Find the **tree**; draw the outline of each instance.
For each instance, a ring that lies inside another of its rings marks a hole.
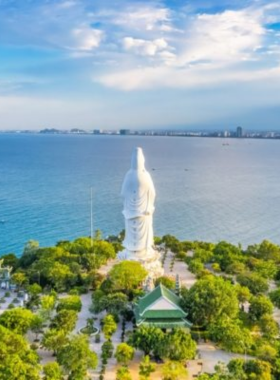
[[[157,287],[160,283],[162,284],[167,288],[172,289],[170,290],[175,289],[175,285],[176,283],[174,279],[168,276],[160,276],[162,277],[158,277],[155,282],[155,287]]]
[[[156,327],[150,326],[140,326],[140,327],[136,329],[130,339],[130,344],[134,347],[143,351],[145,355],[149,355],[152,352],[156,353],[162,344],[164,339],[164,334],[162,330]]]
[[[249,379],[267,380],[271,380],[271,365],[267,362],[266,362],[259,360],[249,360],[244,363],[244,369]]]
[[[252,345],[253,341],[249,330],[241,326],[240,321],[236,320],[232,320],[229,318],[224,318],[214,321],[209,327],[209,334],[212,340],[220,343],[223,349],[231,352],[242,353],[246,353]]]
[[[25,244],[25,245],[23,253],[19,261],[19,266],[23,268],[27,268],[31,266],[31,264],[35,261],[37,257],[37,253],[39,249],[39,244],[37,241],[31,240]]]
[[[75,275],[70,269],[68,265],[63,264],[59,262],[54,262],[48,272],[48,279],[52,282],[54,286],[57,291],[62,291],[66,289],[67,287],[67,283],[76,276]]]
[[[31,329],[35,334],[35,340],[38,340],[38,335],[41,331],[43,324],[43,318],[39,315],[34,315],[31,325]]]
[[[17,272],[12,275],[12,282],[18,286],[20,288],[25,284],[29,281],[28,280],[26,274],[22,272]]]
[[[66,333],[70,333],[75,327],[78,317],[77,312],[74,310],[62,309],[57,313],[52,322],[52,327],[58,330],[62,330]]]
[[[75,335],[70,338],[67,344],[63,346],[58,350],[58,354],[57,358],[58,362],[64,369],[67,374],[69,379],[74,380],[84,380],[89,369],[94,369],[97,367],[98,359],[96,353],[91,351],[89,345],[89,341],[87,337],[83,335]]]
[[[219,263],[222,270],[225,271],[227,267],[237,261],[243,261],[244,259],[241,250],[237,247],[231,244],[224,241],[222,241],[216,245],[213,251],[215,261]]]
[[[234,319],[238,312],[238,300],[234,286],[229,282],[218,277],[208,276],[197,281],[185,295],[185,299],[183,294],[182,306],[188,310],[191,320],[200,325],[207,326],[212,322],[224,316],[229,316]]]
[[[262,316],[266,314],[267,314],[271,315],[273,311],[273,305],[272,303],[266,296],[262,295],[257,295],[259,296],[252,297],[251,302],[250,300],[249,315],[251,320],[254,321],[259,321]]]
[[[36,283],[33,284],[28,286],[27,289],[28,292],[30,296],[29,305],[29,307],[33,305],[38,305],[40,301],[39,295],[42,291],[42,290],[41,286]]]
[[[13,309],[7,310],[0,315],[0,325],[1,325],[19,334],[25,334],[32,325],[32,324],[34,320],[34,314],[29,310],[22,308],[15,308]]]
[[[108,261],[108,259],[113,259],[116,257],[116,253],[113,244],[106,241],[100,240],[101,238],[100,234],[98,234],[92,239],[88,237],[84,237],[76,239],[73,243],[66,243],[66,250],[70,252],[71,255],[75,255],[80,257],[80,261],[84,269],[88,271],[96,270],[97,269]]]
[[[57,307],[57,311],[66,310],[73,310],[77,312],[80,312],[82,308],[82,303],[80,297],[77,295],[71,295],[60,299]]]
[[[58,363],[56,362],[51,362],[44,365],[43,370],[44,375],[43,380],[63,380],[63,373]]]
[[[244,359],[239,358],[235,358],[230,361],[227,367],[220,365],[216,366],[217,374],[220,375],[219,377],[223,376],[225,374],[227,379],[232,379],[236,378],[242,380],[246,380],[247,376],[245,372],[244,367],[245,362]]]
[[[191,272],[195,274],[199,274],[204,268],[204,264],[198,259],[192,259],[189,264],[188,267]]]
[[[101,354],[102,359],[107,359],[112,357],[114,349],[114,346],[112,342],[110,341],[105,341],[102,346],[101,348],[102,352],[102,356]]]
[[[93,297],[93,311],[96,313],[106,310],[108,314],[118,315],[122,314],[127,309],[128,299],[126,295],[122,293],[119,292],[115,293],[111,293],[107,295],[103,292],[100,290],[98,290],[94,292]]]
[[[124,367],[120,367],[117,371],[116,380],[132,380],[132,378],[129,371],[127,367],[123,366]]]
[[[45,295],[41,297],[41,308],[42,306],[41,312],[43,316],[44,319],[49,319],[53,310],[54,309],[56,300],[54,296],[52,295]]]
[[[241,305],[250,300],[251,296],[250,290],[247,287],[243,286],[239,285],[241,284],[236,284],[236,286],[235,287],[238,299],[238,300]]]
[[[107,314],[103,320],[102,330],[106,339],[110,339],[117,329],[117,325],[113,316],[114,315]]]
[[[246,268],[245,264],[242,262],[236,261],[226,267],[225,271],[229,274],[239,274],[245,272]]]
[[[278,354],[276,348],[275,348],[268,344],[263,344],[257,347],[257,357],[261,360],[265,361],[266,362],[274,363]]]
[[[257,251],[255,254],[256,256],[261,258],[265,260],[272,260],[277,263],[280,263],[280,248],[279,246],[274,244],[267,240],[265,240],[257,247]]]
[[[215,263],[212,264],[212,267],[213,271],[217,273],[221,272],[221,269],[220,264],[215,262]]]
[[[203,374],[198,377],[198,380],[271,380],[271,367],[269,363],[259,360],[249,360],[245,361],[240,358],[235,358],[230,361],[227,366],[222,364],[218,364],[215,368],[216,372],[212,375]]]
[[[10,267],[14,270],[13,271],[17,269],[19,264],[19,259],[12,253],[11,253],[1,256],[1,258],[3,261],[3,267]]]
[[[274,261],[270,260],[264,261],[266,260],[257,259],[253,257],[249,259],[248,263],[248,267],[252,270],[256,272],[262,277],[266,278],[267,279],[273,279],[276,275],[278,271],[278,268]]]
[[[239,274],[236,279],[241,285],[246,287],[249,288],[250,292],[255,295],[258,294],[266,292],[269,289],[267,280],[259,275],[258,273],[247,272],[245,273]]]
[[[38,363],[39,362],[39,358],[36,352],[30,349],[28,344],[26,340],[22,336],[15,333],[0,325],[0,380],[22,380],[26,379],[31,380],[39,380],[40,378],[39,373],[40,367]]]
[[[201,248],[195,248],[195,249],[194,253],[193,258],[196,259],[200,260],[203,264],[211,262],[211,261],[213,257],[213,253],[212,251]]]
[[[129,362],[133,359],[134,355],[134,348],[129,345],[126,343],[121,343],[116,347],[115,357],[117,360],[117,362],[125,366],[127,366]]]
[[[35,283],[33,284],[28,286],[27,289],[27,290],[31,297],[35,297],[39,295],[42,291],[42,287],[39,284]]]
[[[196,343],[192,339],[190,334],[186,331],[180,328],[175,328],[168,334],[167,334],[163,344],[164,350],[164,356],[165,356],[172,360],[181,361],[195,358],[196,350]]]
[[[116,289],[124,290],[127,293],[133,289],[138,287],[142,283],[146,277],[148,273],[142,266],[141,264],[135,261],[122,261],[121,263],[117,264],[113,267],[109,273],[109,276],[114,285]]]
[[[277,289],[269,293],[269,296],[274,305],[278,308],[280,308],[280,288],[277,288]]]
[[[66,332],[62,330],[50,329],[44,333],[42,341],[42,346],[48,350],[53,351],[55,355],[57,354],[58,350],[62,347],[67,343],[68,339],[65,333]]]
[[[187,371],[182,363],[181,363],[177,361],[169,361],[165,363],[162,368],[162,379],[165,380],[181,380],[186,379],[187,375]]]
[[[268,340],[275,339],[279,336],[279,326],[277,322],[273,319],[272,315],[266,314],[265,314],[260,318],[259,323],[260,327],[264,337],[268,339]]]
[[[148,355],[144,355],[142,359],[139,366],[139,370],[140,380],[149,380],[150,378],[151,373],[155,372],[156,366],[154,363],[151,363],[150,358]]]

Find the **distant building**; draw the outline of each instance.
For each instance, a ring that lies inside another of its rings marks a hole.
[[[130,134],[130,130],[128,129],[121,129],[120,131],[120,135],[129,135]]]
[[[236,132],[236,137],[239,138],[243,137],[243,131],[242,127],[238,126]]]

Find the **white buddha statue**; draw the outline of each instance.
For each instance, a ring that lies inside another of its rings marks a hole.
[[[141,262],[146,269],[150,272],[149,274],[153,277],[159,276],[163,274],[163,269],[159,260],[160,254],[154,250],[153,220],[154,204],[156,194],[152,178],[145,168],[145,159],[141,148],[135,148],[132,155],[131,168],[127,173],[124,180],[121,193],[124,201],[124,205],[123,214],[125,218],[125,238],[123,243],[125,250],[118,255],[118,259],[135,260]]]

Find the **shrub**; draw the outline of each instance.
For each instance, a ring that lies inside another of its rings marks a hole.
[[[38,349],[38,345],[36,343],[32,343],[30,346],[31,349],[35,351]]]
[[[71,295],[79,295],[79,292],[77,288],[74,288],[70,290],[68,294]]]
[[[70,296],[60,299],[57,307],[57,311],[64,310],[62,309],[70,310],[74,310],[78,312],[80,312],[82,307],[82,304],[79,296],[75,295],[70,295]]]
[[[101,350],[102,348],[102,358],[105,357],[103,358],[107,357],[105,358],[111,358],[113,354],[114,347],[112,342],[110,341],[105,341],[103,344]]]

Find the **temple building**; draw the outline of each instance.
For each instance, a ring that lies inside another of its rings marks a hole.
[[[148,326],[153,326],[165,329],[170,329],[176,327],[182,327],[189,328],[193,325],[186,318],[187,315],[180,306],[180,298],[172,291],[160,283],[156,288],[139,299],[139,303],[134,306],[134,312],[137,326],[145,325]]]

